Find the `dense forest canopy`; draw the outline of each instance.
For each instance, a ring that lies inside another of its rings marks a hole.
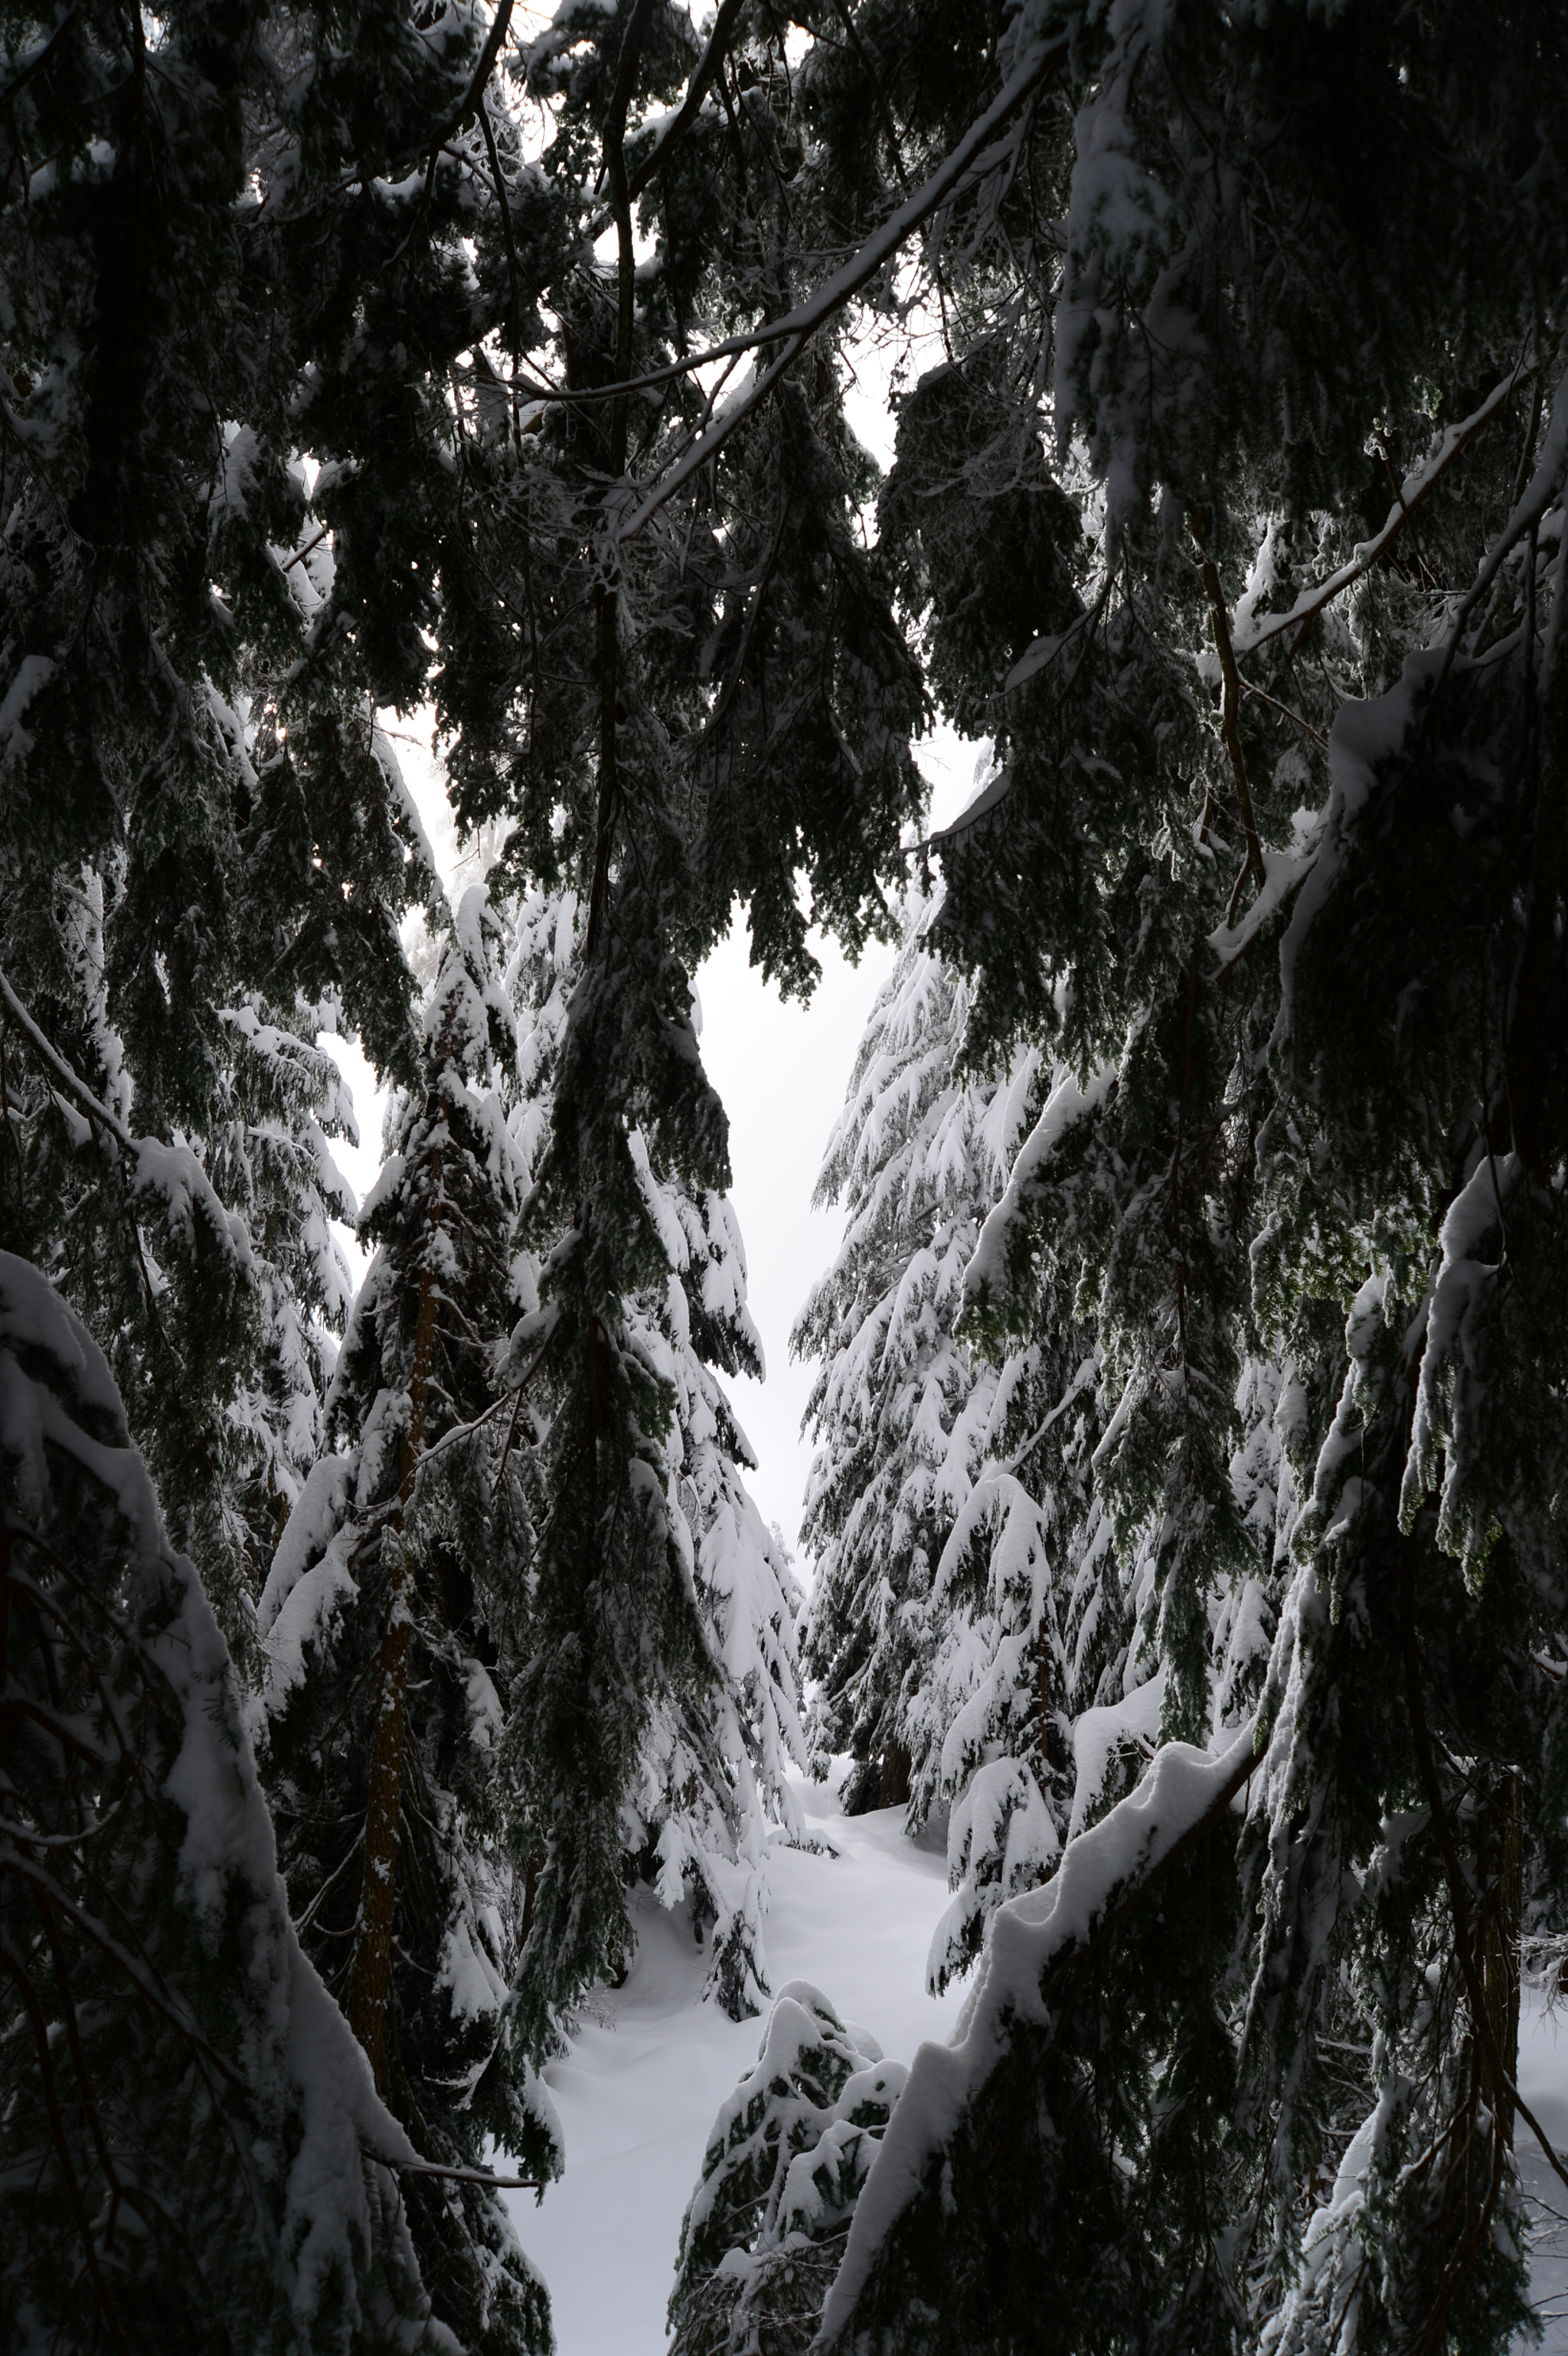
[[[0,2310],[8,2348],[544,2351],[549,2302],[499,2195],[562,2164],[543,2069],[633,1950],[630,1891],[689,1909],[716,2003],[769,2016],[762,2057],[717,2122],[682,2239],[671,2325],[681,2351],[1501,2351],[1528,2319],[1517,2054],[1520,1976],[1568,1953],[1568,991],[1567,18],[1555,0],[563,0],[551,15],[505,0],[73,0],[0,10]],[[749,1451],[716,1376],[759,1368],[720,1103],[702,1067],[690,977],[738,914],[767,978],[809,995],[812,928],[901,943],[823,1173],[847,1233],[797,1331],[815,1362],[810,1601],[744,1488]],[[846,1750],[861,1801],[949,1812],[953,1899],[929,1970],[975,1975],[960,2032],[903,2075],[805,1984],[771,1987],[764,1932],[769,1841],[805,1837],[790,1775]],[[502,845],[483,887],[448,901],[383,717],[430,705],[459,824]],[[357,1207],[332,1156],[354,1119],[323,1036],[355,1031],[391,1091],[382,1176]],[[937,714],[991,747],[989,783],[934,839],[912,747]],[[884,476],[850,430],[845,391],[870,343],[891,356],[894,460]],[[331,1223],[355,1215],[376,1257],[357,1295]],[[421,909],[432,951],[421,989],[402,942]]]

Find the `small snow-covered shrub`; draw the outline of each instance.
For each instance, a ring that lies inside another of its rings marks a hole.
[[[815,2336],[825,2296],[839,2264],[858,2196],[908,2074],[904,2065],[884,2062],[873,2038],[842,2021],[826,1997],[808,1983],[795,1980],[782,1990],[770,2013],[757,2061],[721,2106],[709,2136],[701,2176],[683,2222],[669,2315],[674,2356],[802,2356]]]

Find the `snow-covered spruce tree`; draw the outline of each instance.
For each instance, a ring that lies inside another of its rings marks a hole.
[[[10,518],[7,810],[53,811],[47,841],[18,833],[16,959],[24,1003],[48,995],[51,944],[28,933],[61,866],[118,873],[109,996],[146,1134],[205,1136],[217,1009],[337,986],[375,1060],[411,1085],[416,1058],[392,917],[419,889],[412,829],[378,753],[372,711],[436,690],[465,821],[515,817],[517,869],[579,889],[589,916],[584,974],[558,1078],[540,1228],[579,1239],[546,1263],[544,1298],[570,1311],[554,1355],[575,1387],[573,1417],[553,1419],[561,1491],[540,1526],[562,1610],[561,1686],[546,1718],[563,1747],[553,1816],[587,1908],[541,1884],[539,1955],[563,1987],[595,1976],[618,1909],[619,1812],[636,1758],[584,1686],[620,1655],[680,1682],[682,1553],[657,1481],[638,1486],[674,1408],[627,1339],[625,1303],[667,1271],[626,1141],[640,1130],[659,1173],[697,1198],[725,1184],[723,1119],[691,1051],[687,977],[743,898],[762,958],[797,989],[812,979],[794,869],[850,945],[887,920],[881,894],[922,795],[907,748],[922,691],[856,514],[871,476],[845,425],[832,324],[725,412],[717,477],[698,444],[712,405],[678,369],[655,402],[602,388],[635,364],[680,360],[694,321],[774,318],[843,224],[772,17],[729,2],[702,46],[685,10],[636,0],[616,12],[567,10],[517,66],[554,118],[540,166],[524,164],[515,109],[498,80],[513,12],[350,10],[321,44],[315,17],[274,11],[267,30],[175,6],[149,34],[102,8],[17,35],[19,187],[36,153],[67,160],[5,223],[22,293],[15,393],[63,427],[13,440],[27,494]],[[611,270],[594,261],[600,171],[617,239]],[[233,1396],[238,1352],[185,1388]],[[150,222],[147,272],[126,267],[128,221]],[[655,260],[639,266],[632,208],[640,203]],[[524,407],[554,370],[564,400]]]
[[[949,1876],[955,1896],[934,1933],[926,1972],[936,1990],[973,1960],[996,1904],[1049,1877],[1067,1833],[1073,1795],[1070,1687],[1051,1537],[1054,1501],[1042,1507],[1017,1477],[987,1468],[967,1499],[937,1570],[933,1605],[951,1613],[931,1681],[930,1718],[944,1726],[939,1756],[940,1788],[951,1802],[948,1840]],[[965,1568],[978,1594],[966,1609],[953,1590]]]
[[[701,2176],[684,2216],[669,2308],[670,2356],[741,2356],[763,2349],[772,2356],[803,2356],[815,2340],[823,2300],[839,2262],[850,2218],[876,2150],[909,2074],[902,2064],[887,2062],[869,2032],[844,2023],[827,1998],[810,1984],[795,1980],[782,1989],[770,2012],[756,2062],[721,2106],[709,2138]]]
[[[178,1],[152,20],[91,5],[58,22],[18,11],[6,22],[4,220],[6,336],[3,873],[11,1012],[115,1170],[174,1172],[222,1278],[203,1326],[192,1282],[178,1402],[199,1434],[238,1394],[250,1362],[245,1242],[179,1156],[210,1136],[223,1009],[339,993],[375,1059],[419,1094],[419,1055],[394,918],[423,888],[413,827],[377,744],[375,708],[413,701],[437,669],[445,715],[463,725],[465,793],[520,808],[519,858],[576,878],[591,913],[587,963],[540,1217],[578,1240],[547,1267],[545,1293],[575,1321],[559,1353],[575,1385],[547,1532],[560,1590],[611,1607],[583,1631],[656,1658],[682,1571],[678,1532],[635,1468],[667,1431],[671,1402],[626,1341],[624,1303],[665,1269],[626,1141],[640,1128],[656,1165],[698,1193],[723,1183],[722,1120],[690,1052],[686,973],[746,895],[763,957],[800,987],[811,973],[791,870],[804,862],[823,912],[853,941],[883,918],[879,895],[920,792],[906,750],[920,685],[853,514],[869,475],[844,428],[830,333],[727,416],[723,529],[713,528],[699,398],[677,388],[655,435],[630,440],[631,396],[594,397],[608,374],[685,344],[693,303],[748,324],[786,304],[811,182],[794,81],[770,21],[753,27],[730,0],[701,51],[684,12],[636,4],[545,43],[560,137],[539,172],[522,166],[515,120],[490,80],[512,13],[354,6],[334,14],[209,10]],[[105,878],[107,1006],[132,1088],[135,1133],[101,1119],[103,1080],[53,1039],[61,958],[50,925],[59,877]],[[614,1869],[600,1797],[624,1794],[635,1748],[602,1756],[581,1642],[552,1723],[567,1760],[560,1823],[583,1826],[582,1887]],[[576,411],[525,437],[515,381],[496,400],[496,354],[565,359]],[[608,279],[591,259],[588,148],[604,164],[619,252]],[[133,1204],[106,1325],[141,1312]],[[643,190],[659,208],[660,265],[638,273],[630,207]],[[637,481],[678,497],[628,562]],[[558,1940],[568,1986],[605,1959],[592,1907],[578,1947]],[[685,89],[673,122],[638,134],[636,117]],[[170,1304],[148,1278],[153,1331],[171,1335]],[[535,298],[548,284],[560,336],[552,347]]]
[[[619,1807],[624,1874],[648,1879],[667,1907],[687,1900],[713,1958],[708,1987],[735,2018],[756,2011],[768,1988],[763,1933],[770,1826],[798,1834],[800,1815],[786,1777],[804,1763],[795,1638],[800,1595],[787,1559],[764,1528],[741,1473],[754,1460],[710,1367],[762,1374],[761,1344],[747,1310],[744,1253],[729,1201],[713,1192],[697,1198],[656,1172],[643,1139],[633,1137],[634,1161],[664,1255],[663,1273],[628,1303],[627,1329],[644,1362],[669,1389],[673,1419],[658,1463],[694,1627],[659,1673],[600,1706],[621,1713],[636,1733],[635,1762]],[[529,1173],[548,1144],[553,1077],[581,963],[579,905],[571,893],[528,894],[511,910],[508,979],[518,1016],[518,1099],[510,1122],[514,1145]],[[520,1838],[537,1873],[562,1846],[549,1810],[556,1764],[534,1713],[519,1704],[510,1737],[533,1821]],[[527,1322],[513,1354],[537,1361],[524,1406],[547,1483],[555,1444],[549,1420],[571,1393],[554,1366],[555,1324],[547,1311]],[[562,1638],[548,1598],[528,1622],[529,1681],[551,1675],[549,1652]],[[541,1940],[534,1965],[546,2001],[565,2005],[569,1990],[549,1986],[554,1959]],[[631,1926],[623,1921],[606,1939],[607,1953],[627,1953]]]
[[[809,1408],[818,1435],[805,1528],[820,1547],[804,1657],[816,1676],[818,1756],[848,1750],[859,1766],[847,1794],[852,1807],[908,1798],[912,1824],[946,1804],[955,1901],[932,1948],[936,1981],[971,1961],[995,1904],[1047,1875],[1072,1823],[1115,1802],[1137,1740],[1157,1731],[1161,1685],[1132,1635],[1105,1515],[1092,1511],[1088,1463],[1098,1438],[1095,1347],[1064,1301],[1049,1342],[1015,1343],[991,1357],[955,1340],[965,1270],[1051,1077],[1032,1047],[1021,1045],[999,1086],[962,1066],[969,991],[932,944],[941,916],[941,890],[910,896],[901,957],[870,1015],[820,1184],[848,1208],[846,1242],[798,1323],[795,1346],[825,1358]],[[1071,1721],[1094,1708],[1080,1780]]]
[[[471,13],[379,5],[337,12],[328,41],[315,11],[240,5],[221,14],[178,0],[147,22],[107,5],[7,13],[0,54],[0,274],[7,290],[0,424],[5,497],[0,547],[0,963],[16,1002],[5,1010],[9,1112],[4,1241],[54,1273],[108,1352],[176,1538],[194,1550],[235,1635],[243,1635],[241,1560],[258,1534],[233,1443],[258,1422],[257,1381],[300,1395],[287,1327],[314,1314],[319,1276],[247,1226],[272,1214],[233,1151],[251,1090],[277,1093],[231,1028],[236,1009],[287,1027],[332,993],[379,1066],[411,1076],[411,984],[396,934],[399,914],[428,888],[417,823],[373,714],[389,689],[351,597],[363,561],[381,574],[376,622],[383,636],[412,633],[406,573],[378,559],[343,481],[387,444],[377,405],[400,407],[403,459],[431,441],[430,412],[406,402],[407,342],[427,350],[454,282],[469,277],[472,240],[455,255],[459,171],[415,172],[468,86],[483,28]],[[416,222],[422,231],[399,274],[401,359],[364,315],[365,295]],[[196,1155],[229,1217],[215,1219],[186,1155]],[[386,477],[357,489],[360,509],[387,506]],[[301,450],[325,460],[312,508]]]
[[[1028,1051],[1002,1087],[961,1076],[956,1066],[969,993],[929,943],[935,906],[916,890],[907,899],[902,952],[871,1012],[817,1183],[816,1201],[842,1204],[847,1226],[837,1258],[804,1308],[791,1340],[795,1353],[820,1363],[805,1414],[816,1441],[802,1527],[816,1569],[802,1657],[816,1684],[814,1739],[819,1773],[833,1752],[853,1760],[845,1802],[850,1811],[909,1801],[913,1782],[917,1819],[934,1798],[943,1734],[923,1697],[942,1630],[932,1599],[933,1576],[979,1465],[997,1371],[957,1346],[954,1332],[964,1275],[982,1220],[996,1200],[1028,1104],[1036,1062]]]
[[[500,2352],[549,2348],[549,2303],[482,2169],[490,2140],[536,2179],[560,2170],[559,2136],[549,2104],[518,2047],[510,2006],[525,1896],[511,1849],[506,1756],[511,1634],[524,1613],[531,1534],[521,1484],[508,1483],[497,1376],[517,1306],[509,1256],[520,1178],[496,1078],[513,1053],[513,1025],[495,956],[499,930],[479,886],[456,909],[424,1015],[421,1087],[397,1096],[389,1113],[387,1162],[361,1217],[377,1252],[357,1301],[327,1404],[331,1439],[289,1521],[261,1601],[259,1628],[269,1665],[266,1760],[283,1869],[301,1936],[368,2056],[379,2089],[424,2158],[447,2170],[407,2188],[411,2230],[437,2315],[468,2345]]]
[[[806,1764],[800,1719],[795,1627],[803,1599],[787,1554],[763,1523],[741,1475],[756,1460],[709,1365],[763,1373],[760,1344],[745,1305],[744,1259],[728,1199],[713,1193],[696,1203],[678,1187],[659,1184],[650,1169],[670,1271],[663,1301],[645,1300],[650,1355],[667,1354],[677,1398],[669,1449],[677,1502],[692,1551],[691,1573],[703,1648],[698,1673],[656,1697],[644,1739],[631,1815],[643,1837],[641,1861],[667,1906],[688,1895],[699,1935],[709,1935],[712,1959],[708,1988],[733,2019],[758,2013],[770,1990],[763,1922],[768,1907],[767,1850],[773,1830],[799,1838],[805,1826],[787,1778]]]
[[[167,1141],[133,1134],[138,1108],[123,1042],[107,1014],[103,879],[89,869],[76,880],[55,877],[55,916],[66,971],[37,1008],[77,1060],[64,1056],[14,991],[0,1005],[5,1033],[6,1226],[102,1340],[176,1540],[205,1565],[205,1585],[242,1668],[249,1663],[253,1607],[283,1522],[320,1446],[322,1401],[352,1286],[329,1220],[353,1214],[353,1198],[333,1160],[328,1136],[355,1135],[353,1109],[334,1062],[313,1041],[336,1008],[296,1007],[293,1028],[258,996],[216,1011],[198,1129],[175,1125]]]
[[[245,1222],[256,1273],[258,1325],[248,1379],[227,1417],[233,1469],[224,1478],[248,1559],[250,1593],[257,1597],[292,1509],[322,1449],[325,1398],[353,1295],[352,1275],[330,1224],[335,1218],[352,1224],[358,1215],[354,1196],[333,1159],[330,1138],[358,1139],[351,1101],[334,1060],[315,1040],[327,1009],[299,1008],[303,1036],[254,998],[224,1012],[234,1044],[226,1114],[204,1157],[220,1201]]]
[[[700,42],[685,10],[643,0],[609,11],[567,1],[525,57],[528,92],[551,109],[543,175],[577,197],[548,298],[560,335],[509,374],[486,360],[461,383],[449,518],[430,553],[450,582],[435,692],[463,822],[515,818],[506,861],[518,881],[575,892],[584,913],[582,959],[553,1071],[550,1134],[530,1205],[551,1399],[536,1603],[550,1639],[528,1673],[525,1708],[539,1742],[540,1819],[550,1827],[528,1949],[534,2030],[624,1954],[621,1819],[638,1772],[647,1696],[678,1688],[696,1663],[685,1543],[667,1475],[677,1398],[639,1301],[666,1297],[671,1269],[640,1162],[696,1205],[729,1184],[725,1118],[700,1066],[688,976],[745,903],[757,958],[790,988],[809,989],[811,912],[855,945],[889,923],[883,895],[923,794],[908,743],[923,712],[918,673],[857,523],[872,473],[847,427],[831,325],[801,368],[762,372],[719,419],[686,369],[698,319],[752,323],[787,311],[806,241],[834,241],[807,147],[802,95],[769,13],[730,0]],[[613,263],[593,259],[592,239],[613,226]],[[798,905],[795,872],[808,876],[813,910]],[[646,396],[626,380],[653,370]]]
[[[3,1572],[4,1773],[0,1783],[0,1963],[6,1985],[0,2062],[5,2159],[0,2180],[0,2336],[16,2355],[113,2347],[133,2356],[181,2347],[336,2356],[398,2346],[453,2350],[451,2337],[432,2328],[408,2230],[405,2192],[417,2157],[376,2095],[367,2064],[293,1931],[227,1651],[190,1561],[171,1550],[103,1355],[39,1271],[0,1254],[0,1569]]]
[[[952,325],[954,360],[905,402],[884,552],[922,595],[943,697],[997,739],[996,784],[944,841],[944,952],[977,974],[967,1049],[982,1059],[1025,1030],[1067,1068],[985,1231],[970,1278],[970,1333],[993,1353],[1084,1324],[1099,1352],[1083,1529],[1100,1513],[1136,1600],[1136,1655],[1162,1678],[1160,1739],[1138,1787],[1065,1845],[1049,1895],[997,1910],[956,2051],[916,2068],[857,2212],[825,2340],[862,2350],[1503,2348],[1526,2317],[1513,2146],[1520,1895],[1561,1912],[1563,1355],[1563,508],[1568,413],[1556,344],[1568,261],[1545,93],[1568,94],[1562,21],[1447,5],[1411,29],[1396,8],[1248,18],[1189,6],[1017,11],[996,57],[995,79],[1054,70],[1064,91],[1018,120],[1012,190],[995,181]],[[976,593],[1033,480],[1055,552],[1008,602]],[[1076,510],[1051,524],[1051,441]],[[1366,159],[1353,205],[1331,156]]]

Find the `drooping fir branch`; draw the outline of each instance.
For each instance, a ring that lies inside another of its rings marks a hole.
[[[350,2354],[380,2344],[390,2317],[417,2335],[431,2317],[393,2172],[416,2160],[292,1931],[229,1655],[190,1562],[171,1550],[103,1356],[37,1269],[0,1254],[0,1707],[5,1764],[0,1793],[0,1954],[7,2016],[7,2173],[0,2196],[0,2324],[17,2345],[42,2331],[74,2345],[102,2341],[131,2356],[169,2345],[287,2338]]]
[[[408,1414],[395,1507],[380,1539],[380,1557],[387,1572],[386,1617],[377,1671],[377,1696],[363,1841],[363,1878],[348,1983],[347,2018],[368,2056],[379,2088],[387,2081],[392,1939],[405,1775],[405,1706],[412,1615],[409,1592],[412,1570],[402,1538],[419,1471],[428,1412],[436,1311],[437,1274],[428,1248],[420,1272],[410,1377]],[[428,1219],[432,1245],[440,1233],[442,1156],[439,1147],[430,1155]],[[450,1118],[443,1101],[440,1117],[443,1124]]]

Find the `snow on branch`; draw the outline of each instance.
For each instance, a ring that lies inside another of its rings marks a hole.
[[[1009,1246],[1030,1186],[1069,1130],[1103,1103],[1118,1071],[1115,1061],[1106,1061],[1083,1087],[1070,1071],[1061,1073],[1034,1128],[1019,1150],[1001,1200],[987,1217],[965,1280],[965,1301],[979,1303],[1005,1293]]]
[[[650,490],[622,529],[622,538],[635,537],[680,486],[696,474],[739,423],[771,392],[812,336],[879,273],[916,230],[1004,159],[990,142],[1067,51],[1063,39],[1031,48],[995,100],[931,177],[806,301],[781,318],[715,345],[653,377],[596,392],[598,400],[617,390],[636,390],[725,357],[782,340],[785,347],[773,365],[732,402]]]
[[[1414,510],[1427,498],[1478,433],[1507,406],[1520,383],[1533,371],[1523,358],[1473,413],[1445,429],[1424,461],[1405,478],[1382,529],[1371,540],[1357,544],[1350,557],[1319,584],[1303,591],[1287,612],[1232,629],[1232,647],[1237,661],[1246,659],[1286,631],[1301,627],[1373,568],[1409,523]]]
[[[1032,2023],[1049,2031],[1060,2024],[1048,2001],[1046,1977],[1070,1951],[1104,1937],[1203,1825],[1224,1809],[1258,1765],[1256,1725],[1251,1719],[1216,1756],[1176,1741],[1161,1748],[1144,1781],[1097,1825],[1068,1845],[1052,1880],[1002,1905],[994,1918],[978,1980],[951,2043],[922,2045],[854,2215],[844,2261],[825,2304],[819,2346],[826,2351],[841,2342],[883,2246],[990,2074],[1007,2060],[1016,2022]]]
[[[222,1205],[197,1153],[186,1145],[169,1145],[152,1138],[135,1138],[108,1107],[104,1106],[48,1040],[17,997],[5,973],[0,970],[0,998],[40,1057],[51,1076],[94,1125],[107,1134],[129,1159],[132,1173],[129,1187],[133,1198],[150,1194],[161,1198],[169,1225],[194,1244],[197,1215],[225,1257],[247,1271],[252,1265],[251,1240],[243,1221]]]

